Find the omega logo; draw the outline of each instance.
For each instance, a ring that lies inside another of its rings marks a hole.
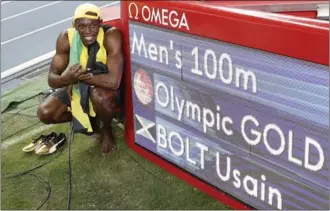
[[[180,29],[184,28],[189,31],[189,26],[187,21],[186,14],[183,12],[178,12],[175,10],[170,10],[162,8],[148,7],[150,6],[145,5],[141,8],[135,3],[133,2],[129,4],[128,9],[129,18],[132,19],[137,20],[141,20],[141,19],[146,22],[152,23],[156,23],[165,26],[170,26],[174,28],[178,28]]]

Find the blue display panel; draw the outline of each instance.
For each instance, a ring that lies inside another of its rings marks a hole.
[[[329,142],[328,138],[329,122],[329,74],[326,66],[320,65],[239,46],[131,22],[129,26],[135,136],[136,143],[201,179],[258,209],[329,209]]]

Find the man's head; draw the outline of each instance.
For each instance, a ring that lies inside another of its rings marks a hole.
[[[74,15],[73,23],[75,28],[76,28],[80,35],[82,41],[85,46],[88,46],[92,44],[96,41],[99,29],[102,21],[100,8],[92,4],[89,3],[85,3],[80,5],[76,8]]]

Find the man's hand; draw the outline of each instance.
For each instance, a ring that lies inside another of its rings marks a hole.
[[[76,64],[65,70],[61,75],[62,79],[69,83],[74,84],[78,82],[78,81],[91,79],[93,76],[93,74],[89,73],[83,69],[82,69],[81,65],[77,64]]]
[[[107,60],[106,64],[107,64],[108,73],[102,74],[96,74],[92,79],[84,80],[84,83],[98,87],[110,90],[117,90],[120,86],[122,80],[123,72],[124,61],[123,46],[123,37],[119,29],[114,27],[106,31],[104,38],[104,46],[107,52]]]

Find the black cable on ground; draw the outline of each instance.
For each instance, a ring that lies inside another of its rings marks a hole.
[[[67,203],[67,210],[70,210],[71,202],[71,196],[72,178],[72,174],[71,155],[71,144],[73,140],[74,136],[73,124],[71,121],[70,126],[70,130],[68,148],[68,176],[69,176],[68,180],[68,184]],[[41,164],[21,172],[5,177],[5,179],[9,179],[14,178],[20,176],[26,175],[30,172],[37,169],[42,167],[51,162],[61,155],[62,155],[63,151],[63,148],[60,153],[55,156],[54,157],[54,158]],[[28,128],[26,128],[22,130],[10,136],[10,137],[21,132]],[[43,203],[38,209],[42,207],[44,203],[48,200],[49,197],[47,197],[45,201]],[[47,181],[42,178],[42,177],[35,175],[36,177],[40,177],[43,181]],[[50,191],[51,189],[50,184],[48,182],[49,188]],[[34,125],[27,127],[29,128],[33,126]],[[9,138],[8,136],[6,139]]]
[[[40,176],[35,174],[29,173],[30,172],[39,168],[51,162],[61,155],[62,154],[63,150],[61,150],[61,153],[57,154],[54,158],[48,161],[37,166],[16,174],[5,177],[4,179],[10,179],[21,176],[27,175],[31,175],[38,178],[43,181],[43,182],[47,184],[48,188],[48,194],[46,198],[42,203],[37,209],[38,210],[46,203],[49,198],[51,194],[51,187],[50,183]]]
[[[51,193],[51,187],[50,183],[40,176],[35,174],[29,173],[30,172],[39,168],[40,168],[53,161],[61,155],[63,154],[64,149],[62,149],[54,158],[50,160],[32,168],[31,168],[19,173],[5,177],[4,179],[10,179],[21,176],[27,175],[31,175],[36,177],[40,179],[45,183],[47,184],[48,188],[48,194],[46,198],[42,203],[37,209],[38,210],[47,202],[50,197]]]
[[[71,157],[71,145],[74,138],[74,130],[73,123],[71,120],[70,127],[69,141],[68,146],[68,182],[67,199],[67,210],[70,210],[71,204],[71,196],[72,178],[72,174]]]
[[[8,136],[2,139],[2,141],[3,141],[9,138],[14,136],[19,133],[24,131],[25,130],[26,130],[34,126],[40,122],[40,120],[38,120],[38,121],[27,127],[23,129]],[[37,104],[35,104],[26,108],[24,108],[15,113],[10,116],[12,118],[10,118],[6,120],[1,122],[1,124],[3,124],[14,118],[13,116],[24,110],[31,108],[35,106],[39,105],[39,103]]]
[[[10,179],[21,176],[27,175],[31,175],[36,177],[40,179],[45,182],[48,186],[48,195],[46,199],[44,201],[37,209],[37,210],[39,209],[46,203],[50,196],[51,192],[51,187],[48,181],[47,181],[41,177],[41,176],[29,173],[30,172],[34,170],[38,169],[48,164],[53,161],[61,155],[63,154],[64,148],[62,148],[58,154],[54,155],[54,157],[48,161],[45,162],[41,164],[31,168],[18,173],[13,174],[3,178],[6,179]],[[71,175],[71,163],[70,165],[70,173]],[[23,130],[20,131],[15,134],[22,132]],[[71,135],[71,131],[73,130],[70,130],[70,137]],[[70,180],[71,180],[71,176],[70,175]],[[70,148],[70,144],[69,142],[69,146]],[[71,187],[70,188],[71,190]]]
[[[29,173],[30,172],[37,169],[42,167],[51,162],[61,155],[63,154],[64,148],[63,150],[62,148],[61,153],[57,154],[54,158],[41,164],[26,170],[19,173],[16,173],[12,175],[6,177],[3,179],[11,179],[17,177],[26,175],[30,175],[35,177],[44,182],[48,187],[48,194],[46,198],[42,203],[36,210],[38,210],[49,200],[51,193],[51,186],[49,182],[40,176],[35,174]],[[68,146],[69,146],[68,152],[69,156],[69,179],[68,196],[67,201],[68,199],[68,203],[67,207],[69,211],[70,208],[71,190],[71,171],[72,173],[71,164],[71,144],[74,137],[73,126],[72,122],[71,121],[70,128],[70,133],[69,142]],[[2,141],[9,138],[30,128],[34,126],[40,122],[41,121],[37,121],[37,122],[13,134],[12,134],[4,139]],[[33,107],[37,105],[39,104],[37,104],[23,109],[13,114],[12,116],[22,111]],[[39,94],[25,100],[25,101],[33,98],[39,95]],[[11,118],[1,123],[4,123],[8,121],[13,118]],[[51,90],[48,90],[48,96],[51,92]]]
[[[47,164],[48,164],[57,158],[61,155],[62,155],[63,151],[63,148],[60,153],[59,153],[55,156],[54,157],[54,158],[41,164],[31,168],[18,173],[16,173],[13,175],[11,175],[4,178],[7,179],[8,179],[20,176],[22,176],[32,171],[40,168],[46,165]]]
[[[47,202],[50,197],[52,191],[50,183],[42,177],[38,175],[30,173],[25,172],[24,174],[20,173],[9,177],[4,178],[7,179],[9,179],[20,176],[27,175],[33,176],[44,182],[47,186],[48,188],[48,192],[47,196],[44,201],[40,204],[36,210],[38,210]]]
[[[50,197],[52,190],[49,182],[40,176],[35,174],[28,174],[26,175],[30,175],[40,179],[42,181],[48,186],[48,194],[44,201],[43,201],[41,205],[39,205],[39,207],[35,210],[38,210],[47,202]]]

